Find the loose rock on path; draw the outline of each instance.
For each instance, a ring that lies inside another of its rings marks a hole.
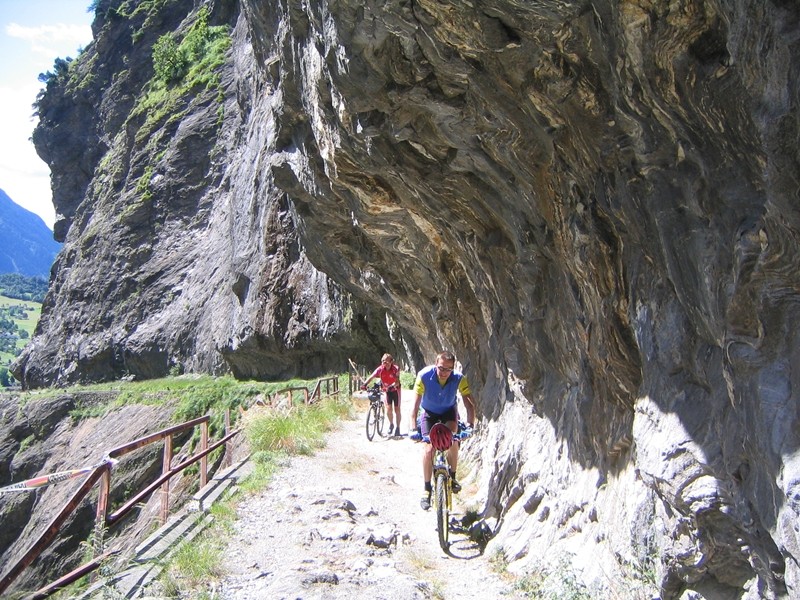
[[[296,456],[276,474],[267,489],[242,499],[238,505],[238,520],[228,544],[223,567],[227,571],[216,596],[227,600],[282,599],[435,599],[446,600],[471,596],[515,599],[525,597],[514,592],[512,583],[502,578],[466,533],[451,533],[451,556],[439,548],[434,512],[422,510],[419,503],[423,491],[421,458],[422,446],[407,437],[412,398],[404,395],[402,437],[366,439],[364,423],[367,403],[358,402],[355,419],[341,422],[340,427],[326,436],[326,446],[313,456]],[[481,507],[469,505],[472,487],[468,483],[454,501],[454,517],[459,518],[469,509],[476,510]]]

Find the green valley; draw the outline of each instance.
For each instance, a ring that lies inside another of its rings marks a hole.
[[[9,366],[31,338],[41,313],[41,303],[27,300],[20,300],[0,294],[0,387],[7,387],[13,382],[12,377],[8,371]]]

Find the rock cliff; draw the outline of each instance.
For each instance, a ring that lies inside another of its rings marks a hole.
[[[99,0],[94,25],[95,40],[41,98],[34,142],[52,169],[57,237],[64,241],[35,338],[15,366],[15,376],[29,387],[173,372],[231,372],[240,377],[268,378],[341,369],[348,355],[370,364],[387,348],[413,369],[444,347],[455,350],[479,397],[481,453],[472,457],[485,494],[483,513],[496,527],[489,551],[503,552],[511,570],[525,572],[559,556],[590,588],[619,594],[627,577],[650,581],[663,598],[779,598],[800,596],[800,467],[798,301],[798,89],[800,10],[795,2],[732,0],[550,2],[426,0],[296,2],[241,0],[143,2]],[[172,52],[191,59],[182,71],[164,71]]]

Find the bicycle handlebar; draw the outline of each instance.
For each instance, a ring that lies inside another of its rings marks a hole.
[[[391,384],[384,387],[381,383],[377,383],[377,382],[368,387],[364,384],[361,385],[360,388],[362,391],[373,390],[379,390],[383,391],[387,390],[391,391],[392,390],[399,390],[400,386],[396,384]]]
[[[460,441],[465,439],[471,436],[474,428],[468,427],[454,434],[453,435],[453,441]],[[430,439],[428,435],[423,436],[419,430],[417,430],[410,434],[409,435],[409,439],[416,441],[422,441],[426,443],[430,443]]]

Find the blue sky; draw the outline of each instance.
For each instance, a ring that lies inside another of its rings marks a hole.
[[[15,203],[40,216],[52,230],[55,217],[50,188],[49,169],[36,153],[30,138],[35,125],[32,106],[42,85],[38,80],[38,74],[53,70],[55,58],[76,57],[79,49],[87,46],[92,39],[90,26],[94,15],[86,10],[92,4],[91,0],[0,0],[0,118],[0,129],[2,136],[0,143],[0,186]]]

